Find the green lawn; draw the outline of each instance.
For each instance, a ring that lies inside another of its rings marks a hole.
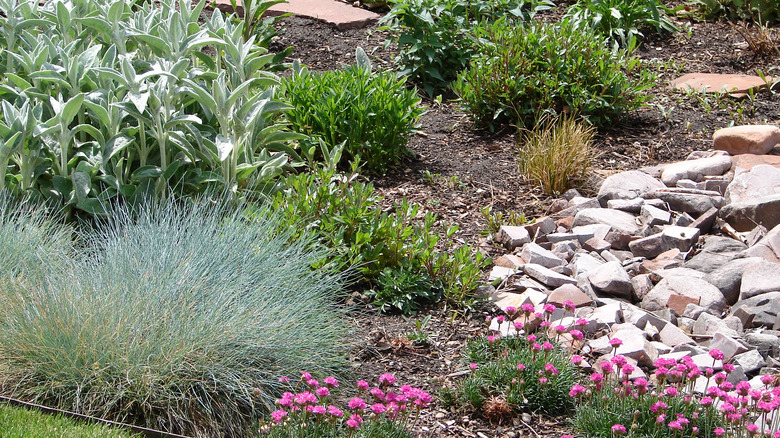
[[[123,430],[110,428],[106,425],[82,423],[57,415],[46,414],[21,408],[0,404],[0,437],[7,438],[127,438],[137,436]]]

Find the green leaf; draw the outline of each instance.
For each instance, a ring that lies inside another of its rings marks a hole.
[[[77,203],[81,203],[85,200],[91,189],[91,180],[88,174],[83,172],[74,171],[71,176],[74,190],[76,197]]]
[[[147,165],[138,168],[137,170],[133,172],[132,177],[135,180],[153,179],[161,176],[163,172],[159,167],[151,165]]]
[[[356,52],[356,63],[358,67],[369,72],[373,69],[372,68],[370,60],[366,53],[362,47],[357,47]]]
[[[77,203],[76,207],[94,216],[106,216],[107,210],[104,204],[99,200],[95,198],[89,198]]]
[[[65,125],[69,125],[73,120],[81,109],[83,101],[85,96],[84,93],[79,93],[78,95],[74,96],[66,102],[62,109],[61,120]]]

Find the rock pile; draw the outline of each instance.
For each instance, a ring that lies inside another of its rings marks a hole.
[[[587,320],[584,331],[591,336],[584,349],[596,355],[613,351],[607,340],[617,337],[624,341],[617,352],[638,363],[637,377],[645,373],[660,356],[678,359],[689,355],[704,366],[714,366],[708,351],[715,348],[724,352],[724,363],[731,362],[737,369],[730,378],[754,377],[753,383],[760,386],[757,375],[778,372],[780,343],[777,330],[780,326],[780,165],[769,152],[780,143],[780,129],[771,125],[727,128],[714,133],[714,151],[692,153],[686,161],[615,174],[604,181],[596,198],[585,198],[572,190],[556,203],[558,212],[525,226],[503,226],[493,238],[509,251],[496,259],[490,278],[498,287],[490,296],[501,309],[531,303],[539,311],[546,302],[561,305],[568,300],[578,306],[577,315],[567,317]],[[511,335],[512,327],[494,322],[492,329]]]

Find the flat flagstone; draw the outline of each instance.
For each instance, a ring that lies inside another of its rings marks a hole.
[[[721,74],[699,73],[690,73],[671,81],[672,88],[685,91],[690,90],[695,92],[718,93],[727,93],[735,97],[741,97],[747,95],[751,90],[756,91],[762,88],[766,87],[766,82],[758,76],[738,74]],[[767,80],[771,83],[774,79],[767,77]]]
[[[274,16],[290,13],[297,16],[319,20],[333,25],[339,30],[362,28],[378,20],[380,16],[373,12],[334,0],[288,0],[287,2],[274,5],[268,9],[267,15]],[[231,0],[216,0],[216,7],[227,13],[232,12]],[[237,0],[237,4],[240,8],[241,0]]]

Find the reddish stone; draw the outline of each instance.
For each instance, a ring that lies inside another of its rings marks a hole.
[[[511,254],[505,254],[495,259],[494,264],[497,266],[513,269],[515,269],[524,264],[524,262],[518,256]]]
[[[699,305],[700,301],[700,298],[694,298],[679,294],[674,293],[669,296],[666,306],[672,310],[678,315],[682,315],[684,312],[687,305],[691,303],[694,304]]]
[[[270,16],[277,16],[289,13],[297,16],[319,20],[333,25],[339,30],[361,28],[378,20],[380,16],[373,12],[334,0],[288,0],[287,2],[274,5],[266,13]],[[216,7],[222,11],[228,13],[232,12],[232,6],[230,0],[216,0]],[[237,0],[237,5],[241,14],[241,1]]]
[[[547,303],[554,304],[562,308],[564,302],[571,301],[578,308],[592,305],[593,303],[592,299],[575,285],[567,284],[557,288],[551,292],[547,299]]]
[[[738,168],[749,170],[758,165],[763,164],[770,165],[777,168],[780,168],[780,156],[776,155],[767,155],[745,154],[734,155],[732,159],[732,170],[736,170]]]
[[[743,97],[751,90],[756,91],[767,86],[766,82],[758,76],[737,74],[719,74],[697,73],[690,73],[671,81],[672,87],[678,90],[700,92],[704,89],[708,93],[720,93],[725,92],[735,97]],[[771,83],[774,78],[767,77],[766,79]]]

